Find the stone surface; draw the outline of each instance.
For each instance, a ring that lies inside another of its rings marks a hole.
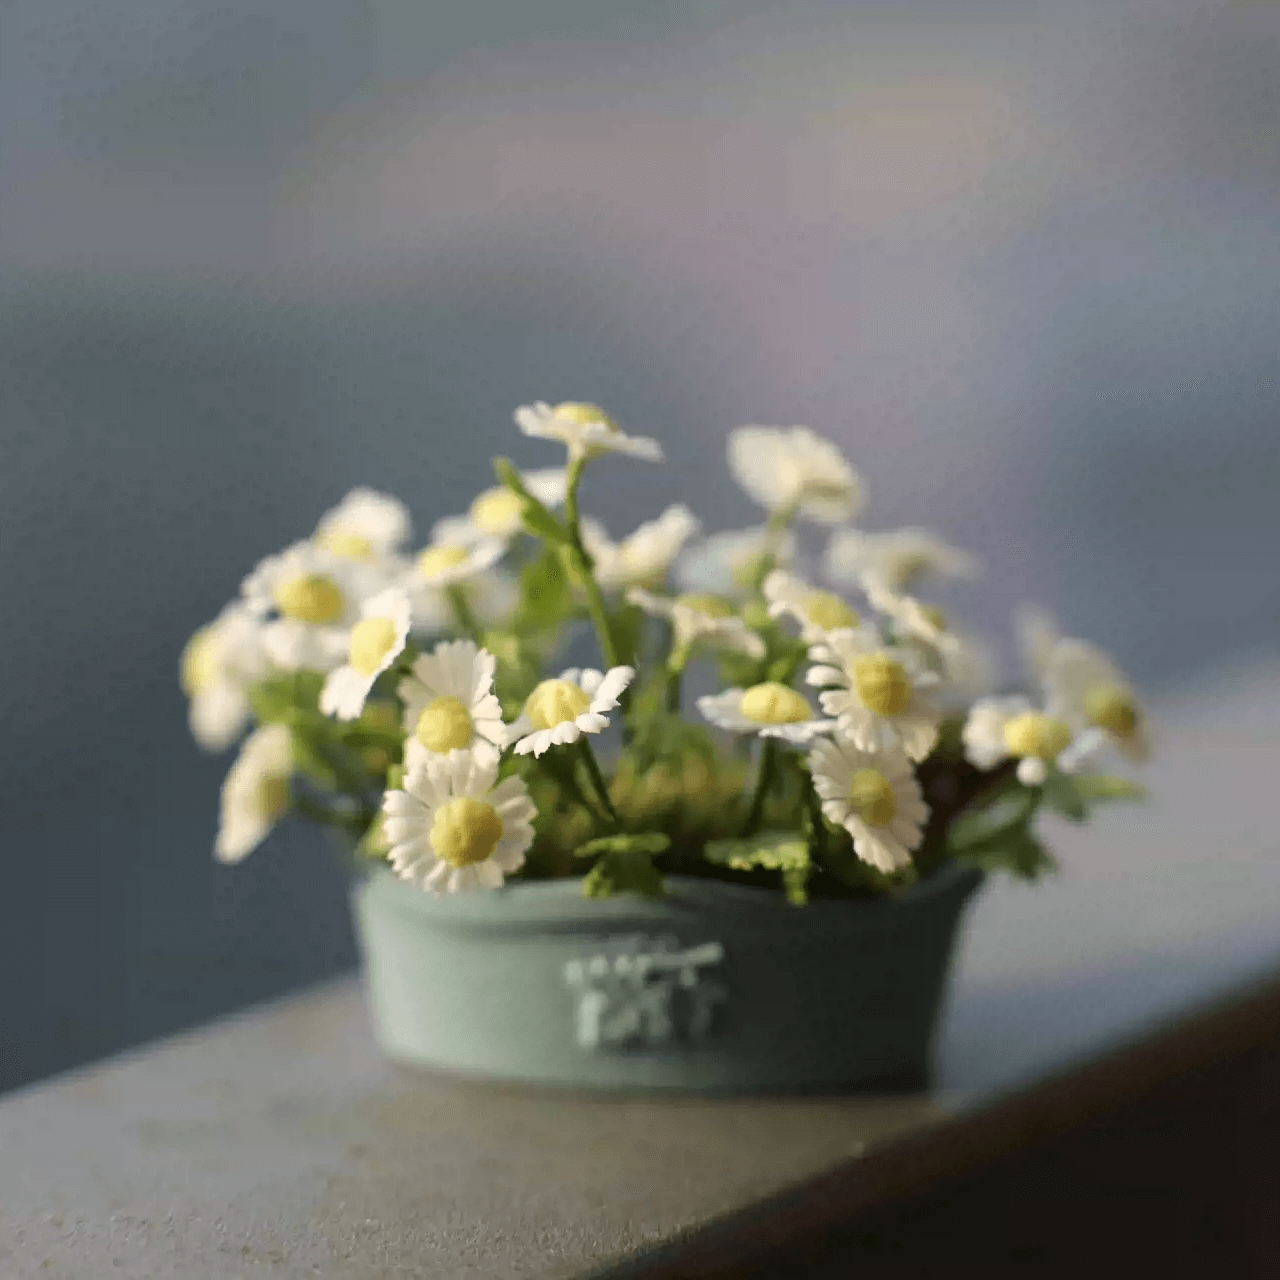
[[[938,1087],[932,1097],[711,1101],[594,1099],[412,1074],[387,1066],[372,1048],[359,987],[347,980],[12,1095],[0,1103],[0,1273],[6,1280],[56,1276],[241,1277],[569,1277],[714,1215],[1123,1039],[1275,968],[1280,907],[1280,847],[1272,820],[1271,773],[1280,752],[1280,682],[1274,670],[1253,671],[1165,706],[1151,805],[1106,813],[1089,829],[1050,829],[1064,874],[1041,888],[994,884],[972,912],[940,1045]]]

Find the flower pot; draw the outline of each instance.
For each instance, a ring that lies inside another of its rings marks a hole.
[[[798,909],[777,893],[706,879],[669,875],[664,898],[583,899],[577,879],[512,883],[499,890],[435,898],[379,869],[356,884],[353,894],[375,1034],[386,1055],[399,1062],[508,1081],[596,1090],[714,1094],[827,1091],[877,1087],[922,1087],[928,1078],[932,1042],[961,911],[984,877],[976,870],[951,865],[896,898],[870,902],[819,900]]]

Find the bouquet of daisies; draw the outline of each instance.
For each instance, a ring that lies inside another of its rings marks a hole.
[[[657,441],[628,434],[595,404],[525,405],[514,416],[522,432],[566,448],[565,466],[525,473],[499,458],[496,485],[433,528],[429,545],[411,555],[409,514],[398,499],[360,487],[322,517],[313,535],[262,561],[243,582],[239,597],[188,642],[180,667],[194,735],[204,748],[225,749],[245,735],[223,786],[216,856],[227,863],[245,858],[289,811],[338,829],[360,858],[384,863],[401,878],[434,893],[499,888],[507,878],[581,877],[585,895],[661,894],[665,872],[780,887],[791,901],[894,893],[953,859],[1033,878],[1053,864],[1032,830],[1042,806],[1080,822],[1096,802],[1139,794],[1136,784],[1099,767],[1108,759],[1146,757],[1145,715],[1130,682],[1100,649],[1059,633],[1048,615],[1028,609],[1017,619],[1031,692],[992,692],[986,651],[916,592],[931,579],[973,575],[975,559],[921,528],[872,533],[855,527],[864,486],[837,447],[805,428],[740,427],[729,435],[728,460],[736,480],[769,513],[761,526],[704,537],[692,511],[677,504],[618,542],[579,506],[584,478],[606,454],[655,463],[664,457]],[[802,565],[796,523],[828,527],[820,587]],[[591,643],[599,665],[562,669],[565,651]],[[688,672],[721,690],[687,699]]]

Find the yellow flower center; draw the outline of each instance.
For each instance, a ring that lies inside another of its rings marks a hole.
[[[704,593],[692,593],[678,596],[675,603],[717,619],[724,619],[733,616],[733,608],[728,602],[716,595]]]
[[[267,821],[273,823],[283,816],[289,806],[290,792],[290,776],[274,773],[269,773],[262,776],[257,783],[254,795],[254,806],[258,814]]]
[[[445,545],[430,546],[421,551],[417,558],[417,567],[420,573],[428,578],[436,576],[459,566],[467,560],[469,553],[466,547],[456,544],[443,544]]]
[[[867,709],[881,716],[895,716],[901,714],[910,702],[912,690],[911,682],[902,664],[883,653],[858,656],[853,663],[853,683],[859,699]]]
[[[353,531],[339,528],[330,528],[316,540],[320,545],[333,553],[350,559],[363,560],[371,559],[373,555],[373,547],[369,539]]]
[[[363,619],[354,627],[350,640],[349,657],[350,665],[364,677],[371,677],[380,670],[388,656],[396,646],[398,639],[396,623],[391,618],[376,616]]]
[[[939,631],[945,632],[948,628],[946,615],[939,607],[932,605],[921,605],[921,611],[924,617]]]
[[[469,866],[485,861],[492,853],[503,834],[503,823],[494,806],[488,802],[471,797],[460,797],[444,804],[436,812],[430,834],[431,843],[438,857],[458,868]]]
[[[541,682],[530,695],[525,705],[525,713],[537,730],[545,730],[567,721],[573,721],[590,707],[590,697],[578,685],[566,680],[551,679]]]
[[[805,613],[810,623],[825,630],[856,627],[860,620],[858,613],[842,599],[833,593],[824,591],[812,591],[805,602]]]
[[[277,585],[273,594],[275,602],[281,613],[292,619],[307,623],[321,625],[335,622],[345,613],[346,605],[342,592],[330,576],[319,574],[306,574]]]
[[[617,423],[598,405],[590,402],[565,401],[557,405],[554,410],[555,416],[571,424],[584,426],[599,423],[616,433],[620,430]]]
[[[1136,732],[1138,724],[1138,712],[1133,697],[1120,686],[1102,685],[1088,691],[1085,701],[1085,710],[1091,722],[1119,738],[1124,739],[1130,737]]]
[[[853,772],[849,786],[849,802],[865,824],[877,827],[887,827],[897,815],[897,801],[893,786],[882,773],[874,769],[864,769]]]
[[[193,697],[212,684],[219,674],[218,643],[212,628],[207,626],[196,631],[189,640],[183,650],[180,665],[180,684],[187,696]]]
[[[420,714],[415,731],[416,739],[429,751],[440,754],[470,746],[474,738],[474,722],[468,708],[454,696],[442,696],[433,700]]]
[[[1061,720],[1038,712],[1027,712],[1013,717],[1005,724],[1003,734],[1005,747],[1013,757],[1032,757],[1047,761],[1054,759],[1069,746],[1072,737],[1070,728]]]
[[[781,683],[769,682],[755,685],[744,691],[739,708],[742,715],[756,723],[765,724],[778,724],[802,722],[811,718],[811,709],[802,695]]]
[[[521,527],[522,500],[507,487],[495,487],[482,493],[475,498],[469,509],[470,521],[485,534],[496,537],[506,536]]]

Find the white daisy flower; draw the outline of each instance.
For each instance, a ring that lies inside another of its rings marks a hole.
[[[1093,756],[1102,744],[1103,736],[1096,732],[1076,736],[1064,720],[1036,709],[1028,698],[1018,696],[982,698],[972,706],[962,732],[965,758],[978,769],[989,770],[1011,758],[1018,758],[1017,777],[1024,786],[1042,786],[1048,775],[1048,765],[1053,764],[1064,773],[1078,772]]]
[[[689,592],[709,592],[728,595],[740,595],[750,591],[758,578],[761,565],[766,556],[771,556],[775,566],[785,568],[795,563],[798,543],[794,530],[774,531],[762,525],[745,529],[724,531],[712,535],[684,553],[676,564],[675,579],[682,590]]]
[[[494,538],[508,542],[524,530],[521,499],[508,486],[500,485],[483,491],[473,500],[466,515],[443,518],[432,529],[433,543],[470,545]],[[521,479],[527,491],[546,507],[553,507],[562,503],[566,497],[567,479],[564,467],[521,472]]]
[[[1094,728],[1103,731],[1111,743],[1125,756],[1136,761],[1146,760],[1150,753],[1146,713],[1132,684],[1110,657],[1099,648],[1082,640],[1064,637],[1055,643],[1049,653],[1044,674],[1044,685],[1049,707],[1078,731]]]
[[[552,407],[543,402],[522,406],[515,411],[514,419],[527,436],[558,440],[567,446],[570,462],[614,452],[658,463],[664,460],[663,448],[655,439],[628,436],[597,404],[567,401]]]
[[[416,630],[431,632],[444,628],[453,619],[453,608],[449,598],[449,589],[455,587],[466,589],[469,602],[480,580],[504,554],[506,547],[502,539],[486,538],[475,541],[434,541],[419,552],[399,579],[410,595],[413,625]]]
[[[262,625],[243,604],[237,601],[227,605],[213,622],[195,632],[183,650],[180,663],[180,683],[189,700],[189,725],[198,745],[209,751],[223,751],[236,740],[250,717],[249,689],[267,674],[269,665],[262,643]]]
[[[854,518],[862,504],[862,481],[837,447],[805,426],[778,428],[753,425],[736,428],[729,436],[728,455],[730,467],[742,488],[771,512],[792,511],[822,524],[839,524]]]
[[[482,888],[500,888],[507,876],[519,869],[534,838],[533,822],[537,811],[523,779],[513,776],[497,783],[497,761],[486,763],[461,750],[445,756],[430,755],[409,770],[402,790],[389,790],[384,797],[382,835],[389,847],[388,857],[395,872],[401,878],[436,894]]]
[[[366,487],[357,487],[349,492],[341,502],[323,515],[313,536],[316,544],[338,555],[361,561],[373,561],[396,552],[408,539],[412,531],[409,511],[399,499]]]
[[[382,575],[375,567],[344,557],[304,539],[280,553],[264,558],[242,583],[241,593],[251,613],[260,618],[269,618],[262,630],[263,647],[271,662],[282,669],[328,671],[341,664],[346,655],[350,630],[359,619],[362,603],[384,585]]]
[[[496,659],[488,650],[480,649],[470,640],[459,640],[439,643],[431,654],[421,654],[414,662],[411,675],[399,681],[398,694],[405,707],[404,723],[410,730],[405,752],[406,767],[413,768],[429,755],[442,755],[461,750],[475,755],[482,763],[496,763],[508,737],[499,701],[493,691]]]
[[[873,608],[893,621],[895,639],[916,641],[939,654],[953,652],[960,646],[957,637],[949,630],[945,614],[936,606],[925,604],[912,596],[899,593],[890,588],[874,573],[865,573],[861,584]]]
[[[812,705],[796,690],[777,682],[766,682],[746,688],[731,688],[718,695],[698,697],[697,706],[703,716],[712,723],[731,732],[783,739],[795,745],[806,745],[816,737],[834,731],[837,721],[818,718]]]
[[[617,666],[605,674],[593,669],[569,669],[557,678],[541,682],[530,695],[520,717],[509,731],[509,739],[514,740],[516,753],[540,756],[552,746],[573,743],[583,735],[600,733],[610,723],[606,713],[617,707],[621,695],[634,679],[635,669],[629,666]]]
[[[783,570],[773,570],[764,581],[762,588],[772,617],[790,616],[800,623],[802,640],[812,644],[823,640],[832,630],[854,628],[860,625],[860,618],[856,610],[834,593],[815,588]]]
[[[293,768],[290,732],[285,725],[271,724],[255,730],[246,738],[222,785],[220,823],[215,845],[215,856],[221,863],[238,863],[257,847],[288,809]]]
[[[872,752],[864,751],[842,737],[816,742],[809,756],[809,767],[825,818],[843,827],[852,835],[856,855],[885,874],[910,866],[912,852],[920,845],[929,811],[907,755],[897,748]]]
[[[401,588],[389,588],[361,605],[361,618],[352,629],[349,639],[347,663],[330,672],[321,691],[318,708],[324,713],[345,720],[354,720],[362,714],[366,699],[378,677],[389,668],[405,647],[410,628],[411,608],[408,594]]]
[[[973,555],[952,546],[932,532],[920,528],[908,527],[880,533],[868,533],[855,529],[840,529],[833,533],[825,555],[825,572],[833,581],[851,584],[860,583],[864,574],[873,574],[891,591],[902,591],[930,573],[949,578],[973,577],[979,570],[979,563]]]
[[[608,591],[630,586],[653,586],[661,582],[685,544],[701,528],[699,519],[682,503],[669,506],[655,521],[646,522],[619,543],[612,542],[603,527],[596,521],[584,520],[582,524],[583,541],[594,562],[595,577],[602,589]]]
[[[657,596],[639,587],[627,590],[626,599],[650,615],[668,619],[672,624],[675,650],[687,649],[699,643],[712,648],[740,651],[755,659],[764,658],[766,650],[763,640],[747,627],[746,623],[734,613],[732,605],[716,595],[694,593],[672,598]]]
[[[818,695],[824,712],[839,719],[839,731],[850,737],[861,751],[883,750],[900,744],[912,761],[924,760],[936,744],[942,710],[919,691],[938,682],[937,675],[924,669],[917,655],[901,647],[886,646],[878,634],[869,628],[832,631],[826,641],[811,648],[809,656],[817,664],[808,671],[806,681],[813,686],[837,686],[825,689]]]

